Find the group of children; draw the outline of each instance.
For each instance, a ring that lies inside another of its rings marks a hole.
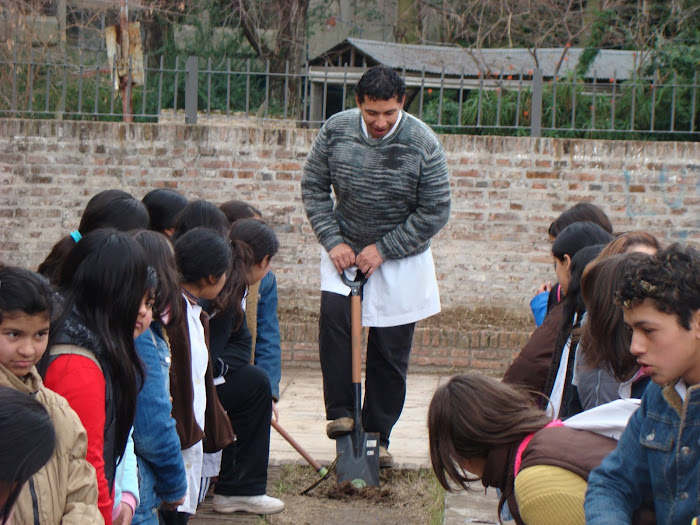
[[[189,202],[174,190],[153,190],[141,201],[120,190],[105,190],[89,200],[78,229],[58,242],[36,272],[0,265],[0,427],[14,430],[0,433],[0,523],[186,524],[215,478],[213,508],[222,513],[245,511],[266,515],[284,510],[284,502],[266,495],[271,416],[276,417],[280,372],[276,282],[269,266],[279,247],[274,231],[261,220],[260,212],[242,201],[230,201],[219,207],[202,199]],[[532,306],[539,325],[500,381],[476,374],[458,375],[436,390],[428,412],[430,457],[439,482],[447,489],[479,481],[502,492],[499,511],[519,524],[590,523],[690,523],[699,516],[700,424],[700,251],[677,243],[664,248],[646,231],[615,235],[605,213],[591,204],[580,204],[560,216],[550,227],[556,286],[544,285]]]
[[[230,201],[219,207],[205,200],[188,200],[173,190],[157,189],[140,200],[121,190],[101,191],[88,202],[77,230],[56,243],[37,273],[21,268],[0,266],[0,418],[3,427],[0,490],[0,523],[183,524],[195,512],[215,477],[213,509],[224,514],[243,511],[269,515],[284,510],[284,502],[266,495],[270,424],[279,393],[280,357],[276,281],[269,268],[279,246],[274,231],[261,219],[259,211],[243,201]],[[259,307],[252,313],[254,340],[246,315],[252,304]]]
[[[700,513],[700,425],[698,393],[700,389],[700,252],[690,246],[674,244],[662,249],[657,239],[645,231],[615,235],[603,210],[584,202],[563,213],[549,228],[557,285],[545,284],[531,306],[539,325],[500,381],[476,374],[458,375],[437,390],[430,404],[428,419],[431,462],[441,485],[449,490],[457,486],[467,489],[474,480],[500,491],[500,515],[525,525],[566,524],[695,523]]]

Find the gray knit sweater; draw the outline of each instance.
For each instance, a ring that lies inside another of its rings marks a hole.
[[[368,245],[375,243],[383,260],[396,259],[420,253],[427,249],[431,239],[447,222],[450,211],[450,197],[449,176],[444,151],[437,137],[429,127],[405,112],[394,133],[382,141],[368,138],[362,130],[360,109],[352,109],[333,115],[322,127],[307,158],[302,177],[302,199],[307,216],[319,241],[328,252],[339,243],[347,243],[357,254]],[[331,186],[336,196],[335,209],[331,197]]]

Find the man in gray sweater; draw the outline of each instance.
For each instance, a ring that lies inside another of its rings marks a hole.
[[[365,392],[362,420],[364,431],[380,433],[380,467],[393,467],[393,459],[388,450],[390,433],[403,408],[406,390],[406,378],[415,323],[440,311],[439,293],[429,241],[447,222],[450,210],[449,176],[444,151],[436,135],[428,126],[402,110],[405,99],[405,85],[400,76],[390,68],[375,66],[363,75],[356,87],[357,108],[333,115],[320,130],[305,164],[302,180],[302,199],[307,216],[321,247],[321,304],[319,326],[319,352],[323,376],[328,436],[333,439],[352,431],[351,345],[349,289],[339,276],[347,269],[350,279],[355,266],[369,277],[363,292],[363,326],[370,326],[367,349]]]

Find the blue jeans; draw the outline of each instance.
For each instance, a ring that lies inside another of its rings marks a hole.
[[[149,463],[137,457],[138,469],[140,504],[136,509],[132,521],[132,525],[158,525],[159,521],[158,514],[158,509],[161,503],[161,500],[156,493],[155,489],[156,477]]]

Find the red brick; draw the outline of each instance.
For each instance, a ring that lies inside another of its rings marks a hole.
[[[526,178],[531,179],[559,179],[559,172],[534,171],[526,171]]]
[[[458,178],[463,177],[477,177],[481,176],[481,172],[471,169],[473,170],[454,170],[451,172],[451,176],[454,177]]]

